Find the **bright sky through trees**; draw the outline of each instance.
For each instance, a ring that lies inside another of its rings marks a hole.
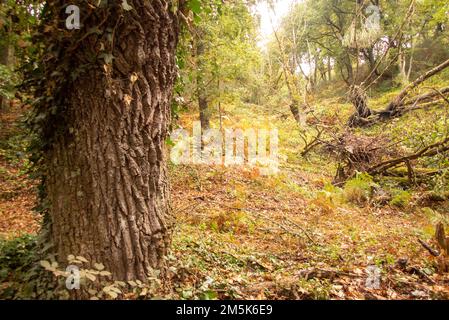
[[[269,5],[267,1],[264,1],[257,4],[256,9],[261,18],[260,30],[261,38],[259,45],[263,48],[265,48],[269,38],[273,31],[272,23],[275,28],[278,27],[282,17],[286,15],[289,11],[291,7],[295,2],[298,2],[302,0],[273,0],[273,10]]]

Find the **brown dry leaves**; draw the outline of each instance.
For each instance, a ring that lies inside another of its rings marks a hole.
[[[21,161],[9,162],[0,155],[0,238],[9,238],[26,233],[33,234],[38,233],[40,217],[32,210],[36,203],[36,197],[35,182],[28,178],[28,174],[20,171],[23,163]],[[4,112],[0,113],[0,138],[3,142],[18,130],[16,124],[23,111],[17,105],[11,105],[9,112]]]
[[[429,223],[425,216],[417,211],[404,211],[387,207],[380,208],[359,208],[349,205],[336,205],[325,210],[289,185],[290,181],[300,181],[310,189],[319,188],[310,176],[303,177],[301,172],[293,172],[275,177],[263,177],[249,169],[231,169],[194,166],[190,167],[177,167],[172,172],[172,194],[178,225],[175,235],[174,250],[178,259],[195,258],[201,267],[191,266],[190,275],[181,285],[196,287],[209,275],[223,286],[237,292],[243,299],[416,299],[449,297],[447,287],[449,276],[434,273],[427,276],[424,272],[432,265],[432,259],[416,240],[416,233]],[[382,273],[380,289],[366,288],[367,267],[371,265],[378,265]],[[403,270],[397,265],[397,260],[407,257],[407,268]],[[219,289],[219,298],[232,298],[226,289]],[[312,277],[303,277],[305,270],[311,271]],[[314,244],[305,233],[314,240]]]

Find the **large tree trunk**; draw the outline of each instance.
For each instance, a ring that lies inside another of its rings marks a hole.
[[[69,254],[80,255],[92,262],[101,262],[112,272],[114,279],[126,280],[135,279],[146,281],[149,268],[164,268],[164,257],[169,247],[173,220],[170,210],[166,162],[165,141],[170,120],[170,104],[175,76],[175,55],[178,33],[178,22],[169,0],[126,0],[135,9],[127,11],[121,9],[121,0],[107,9],[100,9],[85,22],[83,33],[99,25],[106,15],[109,24],[116,27],[112,50],[114,60],[108,65],[103,62],[90,67],[68,86],[64,93],[65,113],[64,134],[54,134],[52,145],[44,154],[46,195],[49,205],[49,240],[53,242],[59,260],[64,261]],[[74,54],[77,63],[88,61],[99,39],[94,35],[83,40],[74,53],[68,50],[63,54]],[[52,12],[57,12],[57,3]],[[60,6],[64,1],[58,1]]]

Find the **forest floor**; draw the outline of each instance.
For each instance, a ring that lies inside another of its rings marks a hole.
[[[24,157],[26,153],[25,141],[23,141],[23,130],[20,124],[20,119],[24,112],[19,106],[15,105],[7,110],[0,112],[0,216],[0,237],[8,239],[24,234],[35,234],[39,229],[39,216],[33,212],[36,202],[35,182],[30,179],[27,168],[28,161]]]
[[[416,188],[407,204],[402,207],[372,203],[355,204],[344,199],[342,192],[329,187],[337,169],[335,160],[312,154],[307,159],[299,156],[300,139],[295,132],[295,125],[285,109],[285,114],[269,112],[263,107],[247,104],[238,106],[224,106],[225,127],[279,128],[281,162],[279,174],[263,176],[257,168],[245,167],[228,168],[221,166],[170,165],[172,192],[172,206],[177,220],[173,241],[173,293],[167,298],[204,299],[402,299],[449,299],[449,274],[437,274],[434,259],[416,239],[432,243],[435,221],[448,218],[449,202],[423,204],[421,200],[425,193]],[[35,234],[39,228],[39,218],[33,211],[36,199],[36,185],[27,175],[28,162],[23,159],[18,120],[23,110],[14,108],[8,112],[1,114],[0,192],[0,238],[10,238],[23,234]],[[337,99],[329,99],[324,103],[349,114],[350,106]],[[180,114],[180,123],[186,128],[190,128],[195,114]],[[378,280],[380,287],[370,285],[370,280]],[[379,105],[388,99],[383,97]],[[404,127],[410,119],[404,119]]]

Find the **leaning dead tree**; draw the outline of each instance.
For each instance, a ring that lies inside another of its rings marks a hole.
[[[413,82],[404,88],[399,94],[387,107],[384,111],[384,113],[387,112],[392,116],[400,110],[398,110],[403,103],[405,98],[410,94],[410,92],[431,77],[437,74],[449,66],[449,59],[444,62],[436,67],[428,71],[419,77]]]
[[[432,88],[432,91],[428,93],[420,95],[403,102],[399,105],[403,110],[403,112],[409,109],[413,109],[412,107],[413,105],[415,110],[418,106],[418,102],[421,105],[425,103],[433,103],[438,102],[442,100],[447,100],[449,99],[445,96],[449,93],[449,87],[444,87],[446,88],[438,89]],[[437,99],[437,98],[441,98],[442,99]]]
[[[413,170],[411,165],[411,161],[421,158],[428,157],[432,157],[445,152],[449,151],[449,137],[447,137],[440,141],[433,144],[429,145],[414,153],[404,156],[397,158],[387,160],[379,163],[367,169],[367,172],[372,175],[380,174],[392,168],[396,167],[401,164],[406,164],[409,170]],[[409,173],[413,174],[412,172]]]
[[[429,93],[408,99],[407,98],[413,90],[430,78],[449,67],[449,59],[448,59],[436,67],[428,71],[419,77],[414,81],[408,85],[390,102],[386,108],[380,111],[371,110],[368,105],[367,98],[365,91],[361,86],[354,85],[350,89],[349,93],[350,99],[355,108],[355,113],[349,118],[348,125],[352,127],[371,125],[380,121],[398,117],[409,111],[418,109],[424,106],[421,104],[431,105],[436,103],[441,100],[445,100],[449,102],[448,98],[449,94],[449,86],[441,89],[433,89],[433,91]]]
[[[398,157],[399,153],[393,148],[394,145],[387,136],[369,136],[357,135],[348,130],[346,132],[334,136],[330,139],[321,141],[324,146],[323,150],[336,158],[339,164],[333,182],[336,186],[342,184],[347,180],[355,176],[357,172],[367,172],[372,164],[381,162],[385,158],[391,158]]]
[[[362,87],[357,85],[352,85],[349,91],[349,100],[353,105],[356,111],[350,118],[348,122],[349,126],[352,127],[367,125],[370,121],[369,118],[373,115],[373,111],[368,107],[368,98],[366,92]]]
[[[386,135],[369,136],[356,134],[350,130],[341,134],[334,136],[330,139],[319,141],[324,145],[323,151],[327,152],[336,158],[339,164],[333,182],[336,185],[340,185],[352,178],[359,172],[367,173],[372,176],[385,176],[408,177],[409,183],[414,184],[419,179],[438,174],[439,170],[433,170],[416,166],[419,159],[433,157],[439,155],[444,155],[449,153],[449,135],[441,140],[423,147],[415,152],[406,154],[398,146],[400,142],[392,142]]]

